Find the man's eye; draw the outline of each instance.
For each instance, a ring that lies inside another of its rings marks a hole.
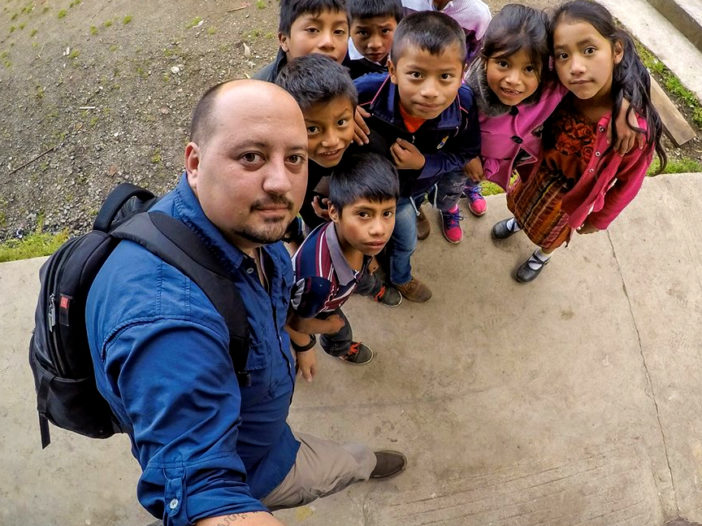
[[[241,155],[240,159],[247,163],[253,164],[254,163],[259,162],[262,158],[262,156],[258,153],[252,152],[248,152]]]
[[[362,218],[368,218],[369,216],[368,212],[363,211],[359,211],[361,212],[358,212],[358,216]]]
[[[366,37],[368,36],[368,32],[365,30],[357,30],[356,33],[356,35],[364,37]]]
[[[288,162],[289,162],[293,164],[300,164],[305,162],[305,157],[299,154],[293,154],[288,157]]]

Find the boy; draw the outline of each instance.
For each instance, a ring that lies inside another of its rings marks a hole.
[[[326,55],[341,65],[347,53],[349,26],[344,0],[281,0],[278,34],[280,48],[274,61],[264,67],[253,76],[257,79],[274,82],[281,69],[291,59],[315,53]]]
[[[345,67],[322,55],[312,54],[291,60],[281,71],[275,82],[290,93],[301,108],[307,129],[309,158],[307,190],[300,213],[307,227],[311,230],[328,220],[327,203],[329,178],[352,141],[354,132],[353,117],[357,102],[356,89]],[[393,288],[384,286],[378,278],[369,273],[363,275],[357,291],[389,306],[397,306],[401,301],[401,295]],[[301,236],[296,241],[302,242]]]
[[[422,196],[437,183],[437,206],[442,211],[444,234],[447,238],[459,230],[457,202],[466,180],[462,166],[480,153],[480,134],[471,89],[461,85],[465,66],[466,47],[463,32],[457,22],[446,15],[436,12],[421,12],[404,17],[396,30],[388,66],[390,75],[368,74],[355,80],[360,104],[369,116],[366,124],[371,130],[368,147],[390,158],[398,168],[401,183],[394,232],[388,247],[388,270],[390,281],[409,301],[424,302],[432,297],[429,288],[412,276],[410,258],[416,246],[417,232],[415,197]]]
[[[367,364],[373,359],[373,351],[364,344],[352,341],[352,331],[341,307],[354,291],[360,276],[367,270],[372,258],[382,250],[390,238],[394,228],[396,203],[399,192],[397,172],[388,160],[370,151],[347,156],[331,177],[329,185],[329,214],[331,222],[319,226],[306,238],[293,257],[293,264],[296,282],[293,286],[288,328],[291,338],[291,343],[297,354],[297,366],[306,380],[310,381],[316,372],[316,358],[312,348],[316,341],[315,334],[321,334],[321,345],[327,353],[351,364]]]
[[[488,6],[482,0],[402,0],[405,14],[421,11],[437,11],[442,12],[457,21],[465,33],[467,49],[466,64],[470,63],[480,50],[482,39],[491,19],[491,14]],[[482,194],[480,183],[468,179],[465,186],[464,193],[468,200],[468,208],[474,216],[478,217],[486,214],[487,204]],[[424,214],[420,212],[418,219],[418,239],[424,239],[429,235],[430,225]]]
[[[367,73],[387,73],[387,61],[392,44],[394,31],[402,18],[403,9],[400,0],[347,0],[347,9],[349,17],[351,34],[348,44],[348,60],[345,64],[349,69],[352,79]]]

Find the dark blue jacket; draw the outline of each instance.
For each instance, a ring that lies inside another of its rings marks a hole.
[[[239,388],[228,350],[228,332],[224,321],[204,294],[189,278],[133,242],[123,241],[107,259],[91,288],[86,308],[86,322],[98,387],[132,440],[132,450],[143,471],[137,490],[139,500],[150,513],[165,519],[168,526],[184,526],[204,517],[265,510],[260,500],[281,482],[293,465],[299,445],[286,422],[293,389],[295,371],[287,334],[284,330],[293,276],[289,255],[281,242],[263,247],[270,293],[260,284],[254,261],[232,246],[205,216],[184,175],[175,189],[153,207],[183,221],[212,247],[231,272],[236,286],[246,306],[251,336],[247,368],[252,374],[252,386]]]
[[[480,154],[480,133],[477,114],[472,91],[468,86],[462,85],[454,102],[436,118],[425,122],[413,135],[406,128],[399,110],[399,99],[397,87],[390,80],[389,75],[379,74],[366,74],[354,80],[359,95],[359,104],[372,115],[366,122],[371,130],[369,148],[393,161],[389,149],[397,138],[402,138],[414,144],[425,157],[426,162],[422,170],[399,170],[401,196],[407,197],[413,196],[426,190],[436,183],[442,174],[462,170],[465,163]]]

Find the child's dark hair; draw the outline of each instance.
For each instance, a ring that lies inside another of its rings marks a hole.
[[[337,11],[346,12],[346,4],[344,0],[280,0],[280,11],[278,32],[290,36],[291,25],[300,17],[309,13],[317,15],[324,11]]]
[[[394,32],[393,43],[390,56],[395,65],[407,46],[413,46],[426,51],[433,55],[439,55],[452,45],[458,46],[460,58],[464,63],[467,51],[464,32],[460,25],[451,17],[443,13],[435,11],[419,11],[411,14],[403,18]]]
[[[549,46],[553,52],[553,34],[559,22],[564,20],[585,22],[591,25],[614,46],[619,42],[623,50],[622,60],[614,66],[611,92],[613,101],[612,115],[618,115],[624,96],[631,103],[627,111],[627,118],[632,110],[645,118],[647,123],[647,144],[653,144],[660,161],[659,174],[666,167],[667,156],[661,142],[663,127],[660,117],[651,100],[650,91],[650,76],[637,53],[632,39],[626,31],[617,27],[610,12],[600,4],[587,0],[575,0],[563,4],[556,9],[551,18]],[[616,127],[612,126],[612,136],[611,145],[615,144],[617,138]],[[641,129],[633,128],[642,133]]]
[[[377,17],[394,17],[399,24],[403,16],[403,8],[400,0],[350,0],[346,1],[349,20],[351,23],[355,20]]]
[[[315,103],[327,102],[337,97],[345,97],[350,100],[354,109],[357,104],[357,91],[347,69],[327,56],[319,54],[312,54],[291,59],[281,70],[276,78],[275,83],[290,93],[304,112]]]
[[[549,23],[547,15],[542,11],[528,6],[516,4],[507,4],[491,19],[483,39],[481,56],[486,62],[491,58],[506,58],[522,50],[526,52],[537,69],[537,75],[541,84],[549,74],[549,62],[550,56],[548,27]]]
[[[343,157],[342,161],[334,170],[329,182],[329,198],[341,217],[343,208],[361,199],[366,199],[372,202],[381,202],[386,200],[397,199],[399,195],[399,183],[397,171],[393,164],[386,158],[376,153],[364,152],[360,153],[348,153]]]

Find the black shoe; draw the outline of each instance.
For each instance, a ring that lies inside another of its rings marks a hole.
[[[374,452],[377,460],[376,465],[370,475],[370,478],[375,479],[385,479],[390,478],[402,472],[406,468],[407,460],[404,454],[396,451],[388,450],[383,450]]]
[[[362,343],[358,342],[352,342],[348,352],[345,354],[337,357],[340,359],[351,364],[358,365],[364,365],[372,361],[374,354],[371,349]]]
[[[387,286],[383,285],[380,290],[373,298],[376,302],[381,303],[387,306],[394,307],[399,306],[402,300],[402,296],[398,290],[391,286]]]
[[[540,273],[545,265],[550,261],[550,257],[544,260],[539,257],[535,251],[527,260],[518,267],[515,273],[514,278],[517,282],[526,283],[533,281]]]
[[[508,218],[503,220],[502,220],[495,224],[492,229],[492,238],[500,240],[505,239],[511,236],[521,230],[519,227],[515,230],[509,228],[508,224],[511,220],[515,222],[516,227],[516,220],[513,218]]]

